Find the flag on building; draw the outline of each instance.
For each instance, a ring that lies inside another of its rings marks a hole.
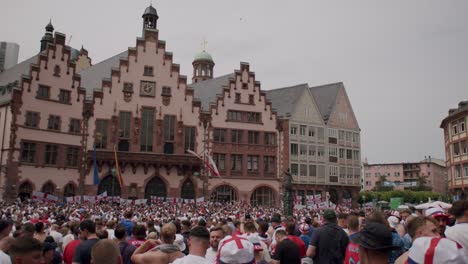
[[[208,153],[209,152],[205,150],[205,158],[206,158],[205,162],[205,166],[215,175],[219,177],[221,176],[217,168],[216,164],[212,158]]]
[[[115,165],[117,176],[117,178],[119,182],[121,189],[124,186],[123,179],[120,171],[118,158],[117,153],[117,149],[115,144],[114,147],[114,151],[115,161]]]

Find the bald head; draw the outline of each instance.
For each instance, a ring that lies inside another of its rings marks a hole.
[[[91,254],[91,260],[93,264],[121,264],[120,250],[117,243],[113,240],[109,239],[102,239],[95,244],[92,249]]]

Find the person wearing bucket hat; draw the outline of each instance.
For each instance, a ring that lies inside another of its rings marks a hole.
[[[445,230],[447,225],[449,221],[449,218],[447,214],[446,215],[444,211],[442,208],[438,207],[432,207],[434,208],[430,208],[425,211],[425,216],[428,216],[433,218],[438,221],[438,226],[440,235],[443,237],[445,237]]]
[[[356,236],[352,237],[353,242],[359,245],[359,251],[360,263],[365,264],[370,263],[377,264],[390,263],[388,261],[391,251],[394,247],[392,244],[392,233],[385,225],[378,223],[373,222],[366,225]]]
[[[345,253],[349,240],[348,236],[344,230],[339,226],[337,224],[337,217],[335,211],[330,209],[326,209],[323,214],[323,217],[326,223],[321,227],[315,229],[310,241],[306,254],[308,257],[312,257],[314,264],[322,264],[343,263],[345,258]]]

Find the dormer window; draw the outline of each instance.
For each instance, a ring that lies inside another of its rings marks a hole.
[[[235,103],[241,103],[241,94],[240,93],[236,93],[235,96]]]
[[[61,70],[59,65],[55,65],[54,69],[54,73],[53,76],[58,77],[60,77]]]
[[[142,75],[147,76],[153,76],[153,67],[151,66],[145,66],[144,69],[144,74]]]
[[[49,99],[50,97],[50,87],[42,85],[39,85],[38,87],[37,96],[38,98],[45,99]]]
[[[160,95],[165,96],[171,96],[171,87],[165,86],[163,86],[162,89],[162,94]]]

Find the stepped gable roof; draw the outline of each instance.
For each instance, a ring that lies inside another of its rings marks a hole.
[[[14,88],[22,88],[22,75],[29,75],[30,71],[30,65],[37,62],[38,54],[28,59],[19,63],[12,67],[0,73],[0,104],[2,104],[10,101],[12,97],[12,92]]]
[[[335,103],[338,92],[341,87],[343,87],[343,82],[334,83],[318,86],[310,87],[311,92],[314,97],[320,112],[324,121],[327,122],[334,108]]]
[[[235,77],[234,73],[226,75],[190,84],[188,87],[194,90],[194,99],[197,99],[201,101],[202,111],[209,111],[211,103],[216,103],[218,95],[223,95],[223,88],[229,87],[229,80]]]
[[[305,84],[300,84],[293,86],[274,89],[265,91],[267,99],[271,101],[273,110],[277,112],[279,116],[285,117],[292,114],[294,110],[295,106],[297,102],[303,94],[304,89],[308,89],[308,84],[304,83]]]
[[[119,67],[120,63],[120,58],[124,58],[127,59],[128,51],[125,51],[98,63],[80,72],[81,78],[81,87],[85,88],[88,94],[94,91],[101,91],[102,87],[102,80],[111,77],[111,69]]]

